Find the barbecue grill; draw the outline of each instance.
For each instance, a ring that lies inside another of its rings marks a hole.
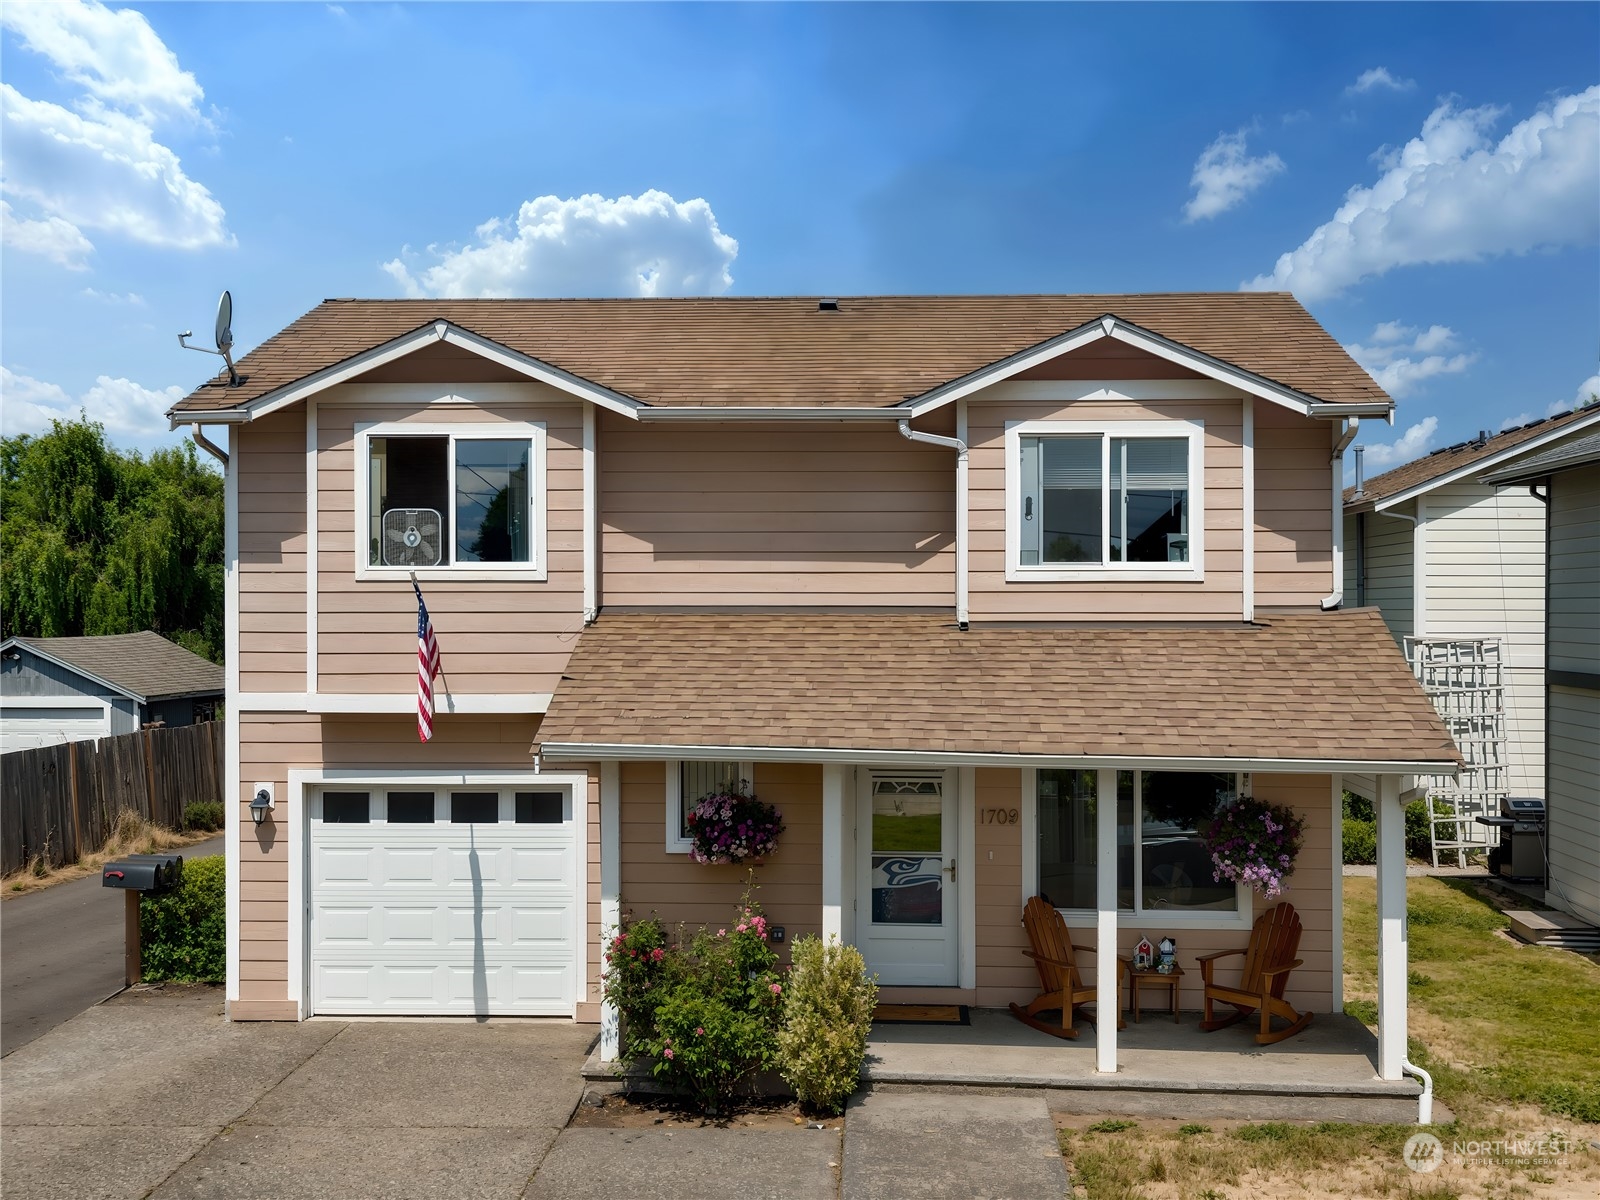
[[[1542,883],[1545,877],[1546,807],[1543,798],[1507,796],[1502,798],[1500,816],[1477,816],[1477,823],[1498,829],[1500,834],[1500,845],[1489,850],[1489,867],[1491,872],[1510,878]]]

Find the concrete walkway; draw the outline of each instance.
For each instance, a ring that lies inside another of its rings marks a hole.
[[[8,1054],[122,989],[124,982],[124,892],[103,887],[97,874],[6,899],[0,903],[0,1056]],[[224,840],[220,836],[176,851],[187,859],[224,853]]]

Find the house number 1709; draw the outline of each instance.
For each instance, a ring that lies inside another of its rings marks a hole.
[[[1015,808],[990,808],[981,810],[983,824],[1017,824],[1019,820],[1019,811]]]

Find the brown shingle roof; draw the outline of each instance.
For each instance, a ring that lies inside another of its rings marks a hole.
[[[541,743],[805,748],[1025,755],[1457,762],[1456,748],[1374,609],[1272,618],[1253,626],[975,627],[964,633],[939,615],[605,614],[582,634],[538,734]]]
[[[1285,293],[1197,293],[1152,295],[862,297],[841,299],[838,312],[819,312],[816,298],[742,298],[590,300],[328,300],[243,357],[237,365],[249,382],[229,389],[223,374],[181,400],[172,411],[232,409],[441,319],[649,405],[893,405],[1109,314],[1275,382],[1330,402],[1386,402],[1387,396],[1292,296]]]
[[[1532,439],[1579,423],[1600,421],[1600,407],[1592,406],[1517,427],[1481,441],[1471,440],[1441,449],[1364,482],[1360,505],[1365,506],[1409,490],[1477,462],[1489,459]],[[1344,492],[1344,503],[1351,504],[1356,499],[1353,485]]]
[[[146,631],[119,635],[44,638],[40,637],[20,637],[15,640],[131,693],[146,701],[196,694],[222,693],[225,689],[224,669],[153,632]]]

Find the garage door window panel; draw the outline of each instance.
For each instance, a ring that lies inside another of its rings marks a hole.
[[[431,791],[389,791],[386,797],[386,819],[388,824],[430,824],[435,822],[435,794]]]
[[[566,793],[551,791],[532,792],[520,791],[515,794],[515,821],[519,824],[561,824],[566,818]]]
[[[450,798],[450,821],[454,824],[496,824],[499,820],[500,793],[494,791],[484,792],[452,792]]]
[[[325,824],[366,824],[370,822],[371,794],[364,791],[329,791],[322,795],[322,819]]]

